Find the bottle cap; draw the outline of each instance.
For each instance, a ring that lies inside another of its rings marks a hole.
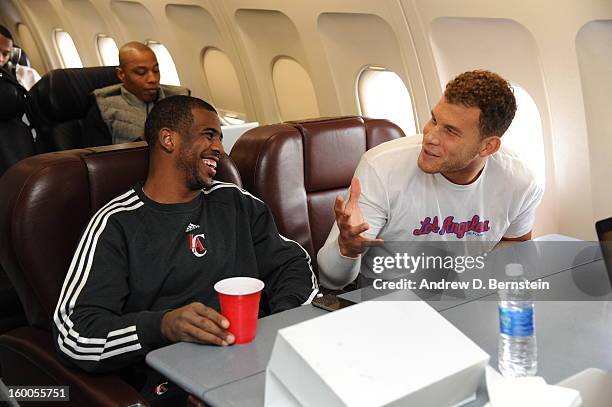
[[[515,277],[522,276],[524,273],[523,267],[521,264],[517,263],[511,263],[506,265],[505,270],[506,275],[510,277]]]

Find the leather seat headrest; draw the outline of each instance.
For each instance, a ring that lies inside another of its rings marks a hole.
[[[56,69],[47,74],[29,91],[35,103],[47,119],[54,122],[62,122],[81,118],[86,114],[90,104],[90,94],[96,89],[102,88],[120,82],[115,73],[115,67],[91,67],[87,68]]]
[[[18,64],[24,66],[31,67],[31,61],[26,52],[22,49],[21,50],[21,54],[19,59]]]

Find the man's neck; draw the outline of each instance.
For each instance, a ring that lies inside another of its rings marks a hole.
[[[200,190],[192,190],[175,182],[169,182],[166,180],[153,177],[148,177],[143,186],[143,193],[150,199],[158,203],[165,204],[172,204],[189,202],[196,198],[201,192]]]
[[[446,179],[455,184],[462,185],[468,185],[476,181],[479,177],[485,167],[486,159],[472,162],[468,167],[458,171],[446,172],[441,173]]]

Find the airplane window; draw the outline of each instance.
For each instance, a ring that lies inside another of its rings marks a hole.
[[[416,134],[417,132],[413,107],[411,98],[409,92],[401,78],[394,72],[383,67],[371,66],[363,70],[359,76],[357,90],[358,102],[360,106],[361,114],[369,117],[387,119],[398,125],[406,135]]]
[[[517,109],[514,120],[502,138],[504,145],[509,147],[521,157],[531,168],[534,172],[536,176],[543,180],[545,174],[544,143],[541,118],[536,103],[526,90],[515,83],[512,83],[517,104]]]
[[[54,36],[57,49],[61,59],[64,68],[82,68],[83,66],[82,62],[73,40],[69,33],[65,31],[61,30],[56,30]]]
[[[282,120],[296,120],[319,117],[320,115],[316,95],[312,81],[308,73],[298,62],[291,58],[286,57],[282,57],[277,59],[272,68],[272,77],[278,105]]]
[[[212,100],[219,111],[220,115],[230,124],[239,124],[244,123],[246,118],[244,114],[245,110],[240,84],[233,64],[226,54],[220,50],[215,48],[207,48],[202,56],[202,64],[207,81],[208,87],[210,91]]]
[[[171,85],[180,86],[180,82],[176,68],[175,64],[172,57],[167,49],[164,45],[157,42],[152,41],[148,41],[147,44],[153,51],[156,55],[159,65],[161,77],[160,82],[163,84]]]
[[[119,65],[118,50],[116,43],[113,38],[102,34],[97,36],[97,44],[99,56],[101,61],[104,66],[115,66]]]

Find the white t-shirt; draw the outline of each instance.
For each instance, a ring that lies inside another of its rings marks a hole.
[[[535,218],[535,212],[543,193],[543,185],[537,181],[532,172],[514,153],[503,147],[487,159],[485,166],[477,180],[468,185],[454,184],[440,174],[427,174],[418,168],[417,161],[422,145],[414,141],[415,137],[404,137],[376,146],[364,154],[355,172],[363,189],[358,203],[370,228],[364,234],[370,238],[379,237],[387,242],[424,241],[450,241],[454,242],[481,241],[480,247],[485,251],[491,250],[502,237],[519,237],[531,232]],[[391,254],[385,247],[372,247],[356,259],[340,255],[337,239],[339,231],[335,222],[328,238],[318,254],[319,269],[322,283],[329,288],[340,288],[354,280],[360,271],[366,277],[373,278],[380,277],[371,271],[372,259],[376,256],[387,256]]]

